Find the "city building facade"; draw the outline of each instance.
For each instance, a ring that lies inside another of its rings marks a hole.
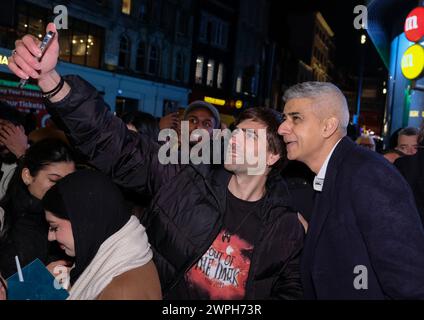
[[[4,0],[9,3],[1,7],[9,10],[8,14],[2,14],[0,22],[0,54],[3,58],[0,68],[0,93],[4,93],[0,98],[11,104],[33,105],[37,109],[41,108],[42,100],[33,98],[27,100],[27,96],[39,96],[35,86],[21,91],[16,88],[17,78],[11,75],[4,57],[10,55],[16,39],[28,33],[40,38],[44,36],[46,24],[63,14],[63,10],[55,13],[54,9],[59,5],[59,9],[65,7],[67,15],[67,28],[59,29],[60,59],[58,70],[63,74],[78,74],[95,86],[103,95],[111,110],[119,114],[130,110],[142,110],[160,118],[165,112],[176,110],[187,105],[189,92],[189,81],[191,50],[193,13],[191,0],[125,0],[121,1],[103,0],[78,0],[61,2],[45,0]]]

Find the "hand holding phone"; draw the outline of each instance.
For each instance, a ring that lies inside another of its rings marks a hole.
[[[41,60],[45,52],[55,35],[55,33],[51,31],[48,31],[46,35],[44,37],[42,41],[39,46],[40,52],[41,50],[41,55],[39,59],[37,60],[39,61]],[[23,88],[27,82],[29,80],[27,79],[21,79],[18,87],[21,88]]]
[[[59,49],[58,34],[54,23],[48,23],[46,30],[46,37],[41,41],[32,35],[26,35],[15,42],[15,49],[9,59],[8,68],[21,79],[29,79],[30,77],[38,80],[39,84],[46,79],[50,79],[52,74],[55,74],[55,67],[56,67],[59,55]]]

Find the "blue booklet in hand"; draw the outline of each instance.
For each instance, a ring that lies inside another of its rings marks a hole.
[[[16,273],[7,279],[8,291],[8,300],[66,300],[69,294],[66,290],[61,287],[57,289],[58,285],[55,286],[55,279],[49,271],[39,259],[34,260],[34,261],[22,268],[22,273],[24,281],[20,283],[18,273]]]

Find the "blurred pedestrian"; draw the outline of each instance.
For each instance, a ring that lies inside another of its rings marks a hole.
[[[424,148],[424,121],[423,121],[417,134],[417,145],[412,145],[411,150],[417,149],[417,152],[412,155],[407,155],[396,160],[394,164],[406,180],[411,188],[413,192],[416,204],[421,217],[421,220],[424,226]]]
[[[372,151],[376,151],[376,145],[374,140],[372,136],[368,135],[362,135],[356,139],[356,144],[357,144],[363,147],[367,148]]]
[[[417,128],[413,127],[408,127],[399,131],[397,145],[395,149],[401,152],[406,155],[413,155],[417,152],[418,144],[418,138],[419,132]]]

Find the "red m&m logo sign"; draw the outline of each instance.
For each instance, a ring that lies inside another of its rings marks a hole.
[[[416,8],[410,12],[406,19],[404,29],[405,35],[408,40],[412,42],[417,42],[423,38],[424,36],[424,7],[418,7]]]

